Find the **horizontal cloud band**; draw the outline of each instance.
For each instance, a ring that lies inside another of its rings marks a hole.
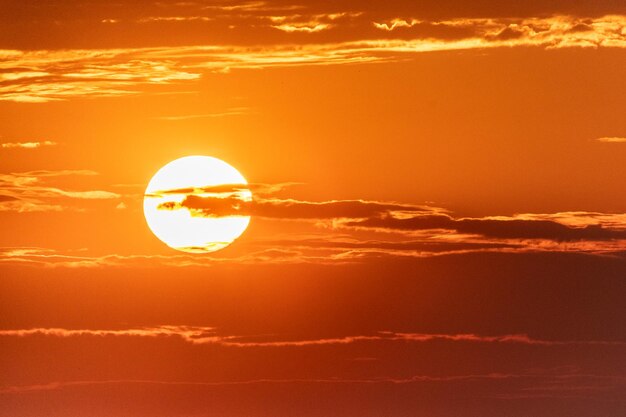
[[[361,30],[348,40],[339,39],[317,44],[302,38],[296,43],[289,39],[269,45],[217,45],[104,49],[25,50],[0,50],[0,100],[24,102],[43,102],[78,97],[102,97],[134,94],[147,86],[165,85],[196,80],[206,72],[225,72],[239,68],[264,68],[288,66],[347,64],[396,61],[407,54],[423,52],[533,46],[549,49],[574,47],[611,48],[626,48],[626,16],[613,15],[595,18],[563,16],[522,19],[460,19],[441,21],[429,21],[398,17],[383,21],[365,21],[365,26],[375,32]],[[316,21],[275,24],[268,16],[268,26],[290,34],[313,34],[322,31],[331,31],[340,26],[328,14],[326,23]],[[350,18],[368,19],[364,14],[344,14]]]
[[[583,227],[571,227],[552,220],[504,218],[464,218],[456,219],[444,213],[428,207],[356,200],[317,202],[311,202],[294,200],[262,199],[247,201],[231,196],[223,198],[205,197],[191,194],[185,197],[182,202],[165,202],[158,207],[163,210],[173,210],[188,209],[193,215],[211,217],[236,216],[256,216],[269,218],[293,220],[314,219],[336,219],[341,227],[408,232],[438,229],[452,231],[459,234],[470,234],[499,239],[542,239],[558,241],[597,240],[617,240],[626,239],[626,230],[603,227],[599,224],[587,225]]]
[[[517,334],[493,336],[484,336],[473,334],[445,334],[381,332],[371,335],[364,335],[298,340],[276,340],[256,341],[244,336],[225,336],[217,334],[216,329],[211,327],[183,326],[164,325],[162,326],[113,330],[109,329],[76,329],[54,328],[37,328],[10,330],[0,330],[0,337],[14,337],[47,336],[67,338],[72,337],[144,337],[148,338],[177,337],[186,342],[197,345],[218,345],[226,347],[248,348],[257,347],[300,347],[330,345],[343,345],[364,342],[413,342],[418,343],[442,341],[447,342],[492,343],[506,343],[541,346],[566,346],[571,345],[626,346],[626,342],[618,341],[574,340],[547,340],[535,339],[523,334]]]

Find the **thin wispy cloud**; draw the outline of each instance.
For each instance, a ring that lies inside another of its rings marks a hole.
[[[599,137],[601,138],[597,138],[596,141],[604,143],[626,143],[626,137]]]
[[[416,25],[422,22],[421,20],[413,19],[408,19],[394,18],[387,22],[380,23],[376,22],[372,22],[375,28],[384,30],[388,31],[392,31],[397,28],[402,27],[411,27]]]
[[[146,385],[169,386],[206,387],[248,385],[289,384],[319,384],[342,385],[354,384],[361,385],[385,384],[400,385],[406,384],[477,383],[493,381],[505,382],[510,381],[524,381],[535,387],[537,392],[533,394],[527,391],[525,386],[514,388],[514,392],[498,394],[497,398],[505,399],[534,398],[540,395],[544,398],[578,398],[571,393],[586,383],[585,387],[594,388],[598,392],[623,387],[626,378],[618,375],[604,374],[589,374],[565,369],[560,371],[544,370],[537,370],[515,373],[495,372],[480,374],[446,375],[435,375],[385,376],[366,378],[348,378],[340,377],[318,378],[263,378],[240,380],[208,381],[191,381],[132,379],[57,381],[45,383],[26,385],[13,385],[0,388],[0,394],[15,394],[44,392],[88,386],[119,385]]]
[[[68,200],[107,200],[120,198],[121,194],[102,190],[70,190],[50,185],[49,181],[59,177],[70,176],[90,176],[97,175],[95,171],[83,170],[69,170],[47,171],[43,170],[17,173],[0,174],[0,211],[11,211],[23,213],[30,212],[61,211],[67,208]]]
[[[426,384],[449,385],[469,384],[476,385],[498,383],[499,390],[489,390],[490,395],[502,399],[539,398],[573,398],[615,392],[617,396],[626,384],[626,377],[613,373],[592,373],[569,365],[551,368],[536,368],[513,371],[509,370],[454,374],[413,374],[388,372],[360,377],[342,376],[273,376],[223,380],[218,379],[183,381],[174,380],[126,379],[59,381],[0,386],[0,394],[8,395],[54,391],[76,387],[108,385],[149,385],[203,387],[281,384],[320,384],[365,385],[382,384],[391,385]],[[443,343],[455,344],[522,345],[529,349],[592,348],[613,351],[626,347],[626,342],[585,340],[566,340],[562,341],[535,339],[525,335],[482,336],[474,334],[437,334],[380,332],[368,335],[312,339],[282,339],[278,336],[224,336],[219,334],[215,328],[196,326],[155,326],[151,327],[120,329],[88,329],[36,328],[9,330],[0,330],[0,338],[141,338],[149,340],[162,340],[177,339],[194,347],[211,346],[227,349],[282,350],[302,350],[321,349],[326,350],[331,346],[345,350],[354,345],[379,344],[401,344],[405,350],[407,344]]]
[[[353,23],[353,19],[362,15],[362,12],[338,12],[334,13],[304,14],[299,13],[276,16],[267,16],[267,19],[272,22],[271,27],[287,33],[314,33],[331,29],[350,23]]]
[[[215,10],[221,12],[255,12],[259,11],[263,12],[281,10],[298,10],[304,8],[304,6],[296,5],[273,5],[272,3],[265,1],[244,1],[242,2],[226,2],[207,5],[202,4],[199,8],[206,10]]]
[[[257,183],[235,184],[224,184],[201,187],[190,187],[177,189],[163,190],[158,190],[148,194],[144,194],[144,197],[153,197],[157,198],[174,194],[179,194],[184,196],[193,195],[204,195],[208,194],[219,198],[234,197],[241,198],[242,193],[251,192],[258,196],[267,196],[278,193],[286,189],[294,186],[301,185],[301,183],[291,182],[284,182],[282,183]]]
[[[306,23],[294,23],[288,24],[272,25],[273,28],[286,32],[296,32],[313,33],[329,29],[333,26],[331,24],[318,22],[308,22]]]
[[[11,142],[1,143],[0,146],[1,148],[10,149],[18,148],[19,149],[36,149],[41,147],[52,146],[56,146],[58,143],[51,141],[33,141],[29,142]]]
[[[335,242],[320,243],[307,241],[299,243],[292,240],[280,242],[283,246],[279,246],[272,240],[255,242],[253,247],[267,249],[253,249],[241,256],[207,256],[130,254],[132,255],[110,254],[99,256],[75,255],[65,251],[45,250],[31,250],[25,253],[22,247],[0,249],[0,264],[22,266],[49,268],[124,268],[128,269],[141,268],[211,268],[221,265],[330,265],[335,266],[359,264],[378,261],[465,255],[480,253],[496,253],[514,255],[541,253],[553,253],[596,254],[600,256],[624,256],[625,241],[557,243],[547,241],[486,243],[479,241],[464,241],[462,237],[438,241],[433,237],[427,236],[422,240],[415,242],[397,242],[375,241],[351,243]]]
[[[233,108],[220,112],[197,114],[193,114],[173,116],[158,116],[153,118],[159,120],[174,121],[189,120],[193,119],[214,118],[219,118],[233,116],[239,116],[243,115],[250,114],[250,109],[246,107],[239,107]]]
[[[516,334],[492,336],[486,336],[474,334],[450,334],[406,333],[383,331],[369,335],[356,335],[330,338],[283,340],[277,337],[273,337],[269,340],[265,337],[261,340],[257,337],[234,335],[220,335],[214,327],[188,326],[164,325],[160,326],[124,329],[82,329],[48,328],[10,329],[0,330],[0,337],[21,337],[44,336],[65,338],[80,337],[125,337],[158,338],[175,337],[194,345],[219,345],[224,347],[243,348],[287,348],[379,342],[410,342],[417,343],[440,342],[516,344],[551,347],[584,345],[601,346],[626,346],[626,342],[616,341],[586,340],[545,340],[532,338],[525,334]]]
[[[149,17],[142,18],[137,21],[140,23],[163,22],[194,22],[198,21],[203,22],[210,22],[216,19],[206,16],[153,16]]]
[[[142,254],[130,255],[111,254],[100,256],[81,256],[49,249],[39,249],[16,247],[0,248],[0,264],[50,268],[104,268],[113,267],[136,268],[159,268],[163,267],[186,268],[208,268],[223,264],[236,264],[240,265],[253,264],[283,264],[306,263],[331,263],[338,264],[351,261],[351,259],[344,260],[333,257],[307,256],[300,251],[286,248],[257,250],[242,256],[230,257],[224,257],[177,255],[146,255]],[[60,206],[57,211],[64,210]]]

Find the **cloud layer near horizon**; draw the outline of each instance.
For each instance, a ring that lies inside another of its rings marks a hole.
[[[245,348],[272,347],[276,348],[333,345],[341,345],[368,342],[412,342],[416,343],[437,342],[506,343],[551,347],[576,345],[621,346],[626,346],[626,341],[572,340],[547,340],[535,339],[525,334],[519,334],[488,336],[484,336],[473,334],[446,334],[404,333],[388,331],[381,331],[375,334],[299,340],[288,340],[272,337],[220,335],[215,328],[211,327],[172,325],[124,329],[77,329],[55,328],[5,329],[0,330],[0,337],[16,337],[45,336],[65,338],[76,337],[134,337],[153,338],[176,337],[195,345],[218,345],[226,347]]]

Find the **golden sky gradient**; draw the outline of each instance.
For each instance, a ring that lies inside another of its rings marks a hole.
[[[626,82],[626,4],[610,1],[391,1],[383,2],[201,1],[6,1],[0,2],[0,402],[0,416],[293,416],[618,417],[626,414],[626,192]],[[251,217],[247,230],[227,248],[207,254],[176,252],[154,236],[144,220],[143,199],[149,180],[165,164],[188,155],[214,156],[232,165],[246,178],[253,199],[242,201],[235,183],[218,190],[196,190],[160,210],[187,211],[197,217]]]

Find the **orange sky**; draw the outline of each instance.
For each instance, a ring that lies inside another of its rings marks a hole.
[[[8,0],[0,9],[0,416],[482,416],[618,417],[626,414],[626,282],[626,193],[625,55],[626,5],[610,1],[464,2],[460,1],[310,2],[273,1],[219,2],[102,1],[48,2]],[[236,167],[252,185],[254,201],[236,208],[189,200],[184,207],[199,215],[252,215],[248,230],[226,250],[197,256],[170,249],[149,232],[142,210],[143,191],[153,174],[166,163],[186,155],[212,155]]]

